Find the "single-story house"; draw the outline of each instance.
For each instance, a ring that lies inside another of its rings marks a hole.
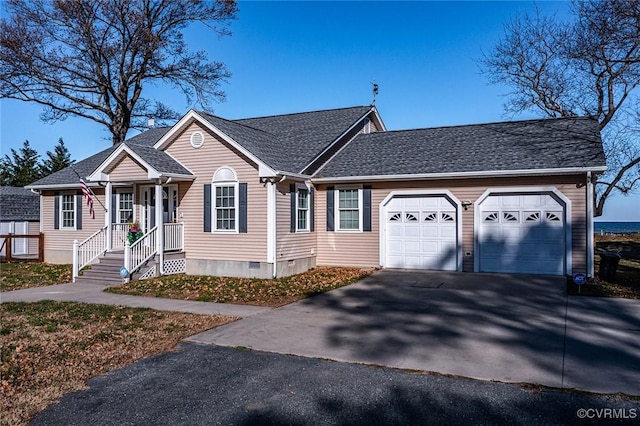
[[[259,277],[287,276],[319,265],[567,275],[579,272],[593,276],[593,183],[596,175],[607,170],[597,120],[579,117],[529,120],[396,131],[387,131],[375,105],[232,120],[191,109],[172,127],[152,128],[28,186],[42,195],[41,223],[46,234],[46,262],[76,264],[78,268],[107,254],[124,250],[124,264],[131,273],[150,258],[157,259],[157,274],[185,271],[190,274]],[[80,176],[95,193],[96,219],[91,219],[81,192]],[[127,241],[128,222],[137,221],[145,237],[137,241]],[[167,252],[181,253],[170,260],[164,259]]]
[[[14,187],[2,186],[0,189],[0,235],[39,235],[40,229],[40,198],[37,193],[21,187]],[[36,254],[38,253],[38,239],[34,238],[14,238],[11,243],[11,254],[17,256]],[[4,238],[0,237],[0,256],[5,257],[6,255],[7,244]]]

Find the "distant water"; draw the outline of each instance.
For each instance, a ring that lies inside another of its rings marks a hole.
[[[594,222],[594,234],[621,234],[640,233],[640,222]]]

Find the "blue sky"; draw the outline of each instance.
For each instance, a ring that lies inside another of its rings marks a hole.
[[[534,3],[529,1],[469,2],[367,2],[298,2],[240,1],[238,18],[231,24],[232,36],[220,38],[204,27],[194,26],[184,35],[192,50],[206,50],[211,58],[225,63],[234,76],[222,86],[228,96],[225,102],[214,105],[213,113],[229,119],[370,104],[372,99],[371,82],[375,80],[380,88],[376,104],[389,130],[534,118],[539,116],[533,112],[516,115],[505,115],[503,105],[508,88],[488,84],[487,77],[481,74],[477,61],[504,33],[503,24],[517,15],[534,9]],[[2,155],[20,147],[25,139],[43,156],[62,136],[74,159],[81,159],[110,146],[107,131],[90,121],[74,118],[52,125],[39,122],[40,108],[36,105],[2,99],[0,114],[1,151]],[[635,212],[640,211],[640,195],[630,197],[616,196],[608,200],[604,216],[596,220],[639,220]],[[187,111],[191,106],[181,94],[162,87],[148,87],[146,95],[155,97],[179,111]],[[566,14],[569,6],[568,2],[538,2],[537,7],[545,14]]]

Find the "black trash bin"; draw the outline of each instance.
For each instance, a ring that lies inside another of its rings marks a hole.
[[[598,276],[602,279],[611,282],[615,280],[616,273],[617,267],[621,257],[618,253],[608,252],[603,252],[599,254],[600,256],[600,264]]]

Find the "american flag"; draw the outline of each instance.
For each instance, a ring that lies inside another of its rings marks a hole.
[[[91,196],[91,192],[83,179],[80,179],[81,186],[83,195],[87,199],[86,203],[89,208],[89,213],[92,219],[95,219],[95,214],[93,206],[93,201]]]

